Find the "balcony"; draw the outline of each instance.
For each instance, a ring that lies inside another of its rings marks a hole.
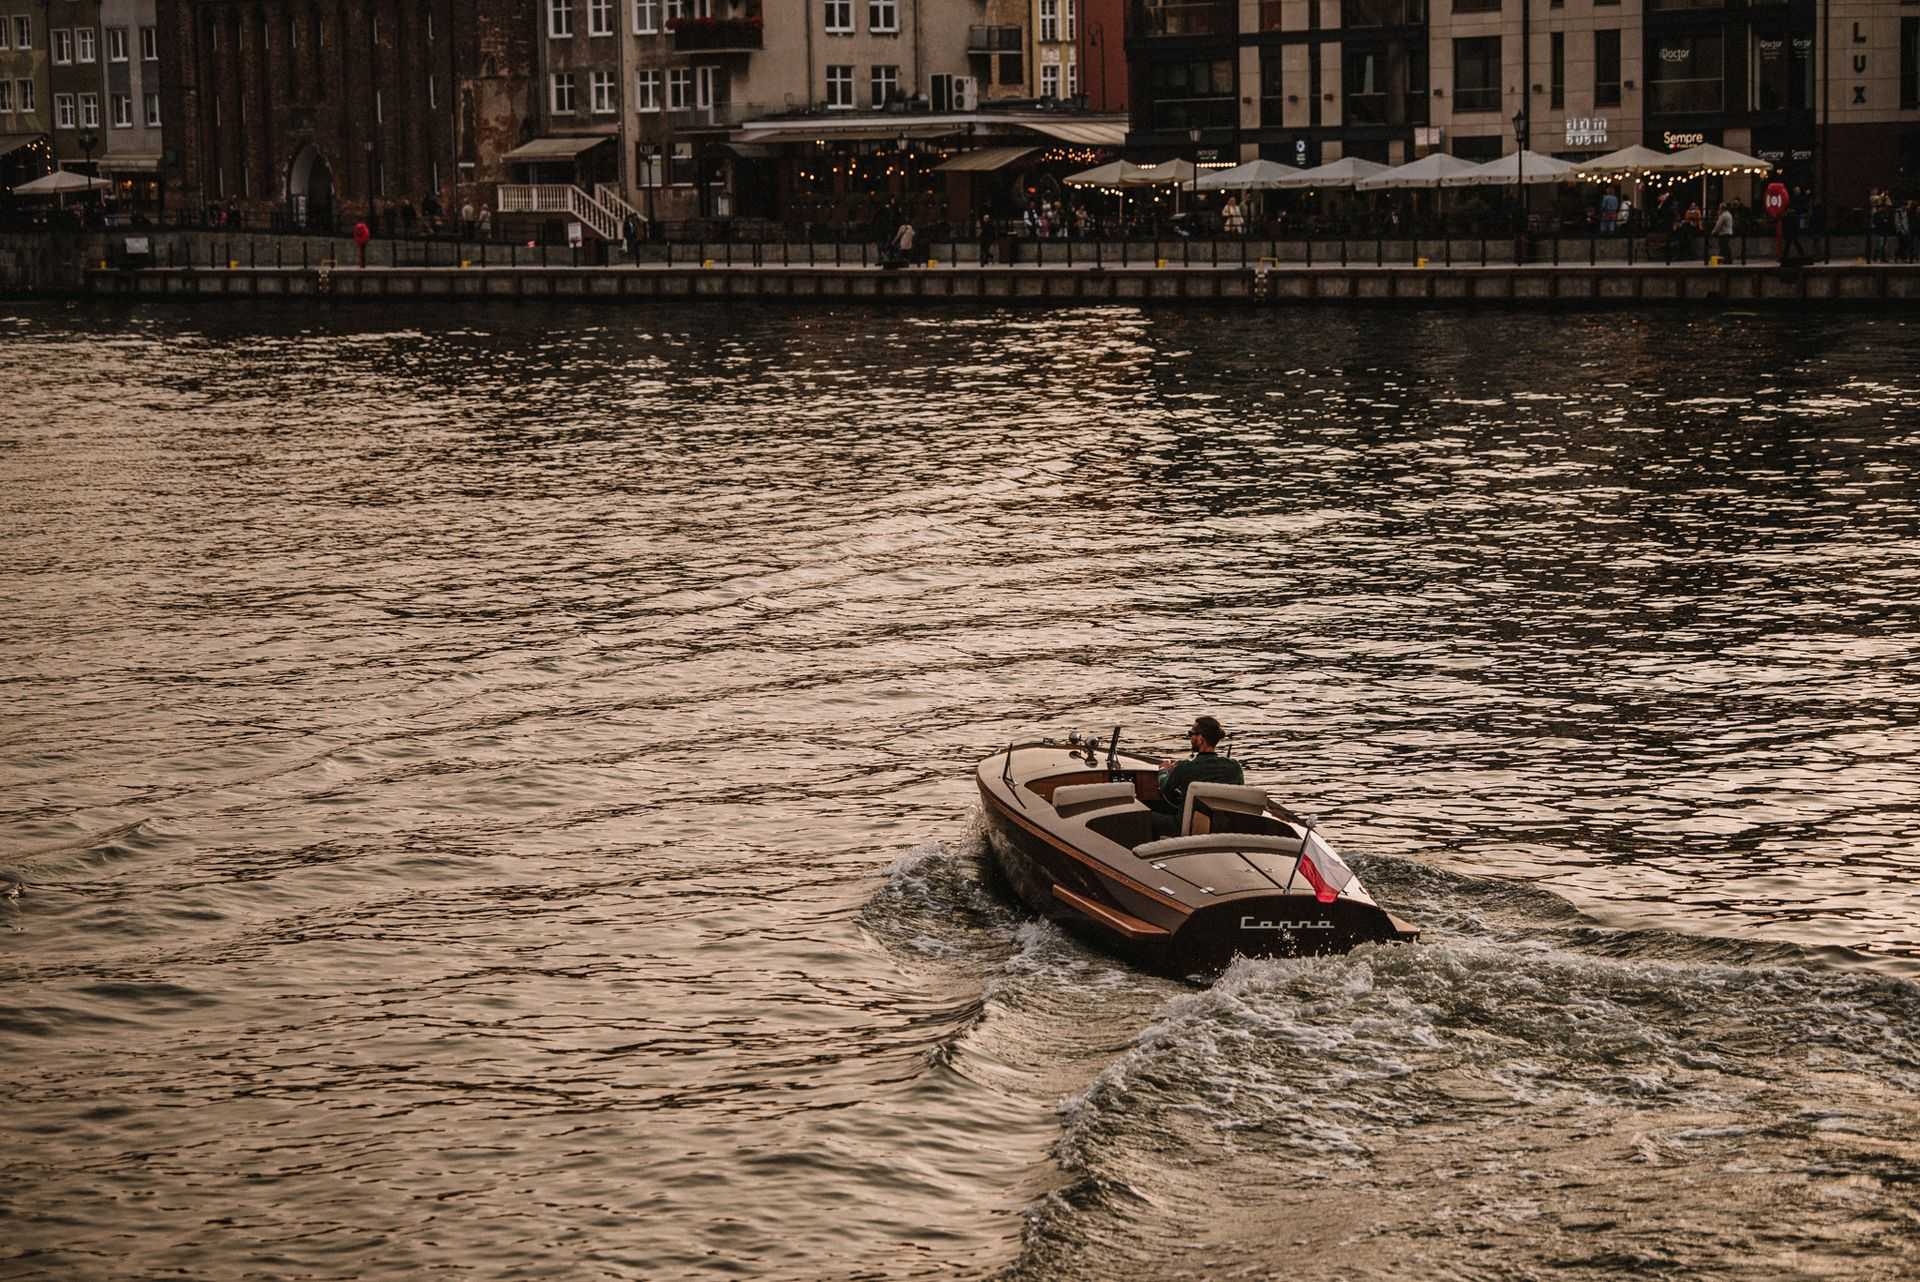
[[[985,56],[1001,53],[1018,53],[1024,50],[1024,29],[1017,26],[969,26],[967,51],[970,55]]]
[[[1231,35],[1237,33],[1237,4],[1218,0],[1140,0],[1134,8],[1134,34],[1147,38]]]
[[[756,103],[726,101],[713,103],[705,106],[693,105],[680,108],[670,108],[664,113],[666,125],[675,133],[737,128],[747,121],[763,117],[784,109]]]
[[[672,35],[675,53],[756,53],[763,48],[763,22],[759,16],[740,18],[677,18],[669,21],[668,28]]]

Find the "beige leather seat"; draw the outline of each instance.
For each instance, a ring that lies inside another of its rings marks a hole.
[[[1264,812],[1267,801],[1266,793],[1260,787],[1216,783],[1196,782],[1187,788],[1179,832],[1183,836],[1200,835],[1211,831],[1210,821],[1204,813],[1197,816],[1200,827],[1196,828],[1196,802],[1204,801],[1210,810],[1258,815]]]
[[[1062,817],[1071,817],[1099,809],[1110,808],[1136,801],[1135,785],[1128,781],[1096,783],[1068,785],[1055,788],[1051,802]]]

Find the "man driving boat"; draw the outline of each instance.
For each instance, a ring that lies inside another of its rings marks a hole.
[[[1196,718],[1187,735],[1194,755],[1176,764],[1171,758],[1162,758],[1157,778],[1159,797],[1146,803],[1154,811],[1155,834],[1170,834],[1178,827],[1189,785],[1198,782],[1244,785],[1244,774],[1239,762],[1218,755],[1216,749],[1226,734],[1219,722],[1211,716],[1203,715]]]

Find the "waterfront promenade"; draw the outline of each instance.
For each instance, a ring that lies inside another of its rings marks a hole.
[[[908,265],[880,267],[871,245],[856,243],[647,243],[631,261],[616,250],[447,242],[373,242],[364,268],[351,242],[304,237],[173,232],[131,241],[147,251],[131,255],[126,233],[65,238],[0,237],[0,283],[17,292],[165,301],[295,298],[383,302],[468,299],[626,301],[766,300],[938,303],[1011,302],[1050,305],[1149,303],[1253,306],[1320,303],[1773,304],[1896,304],[1920,301],[1920,267],[1844,257],[1855,245],[1836,239],[1834,259],[1783,266],[1771,260],[1771,243],[1741,242],[1731,263],[1650,260],[1628,238],[1536,240],[1516,264],[1511,241],[1302,241],[1016,242],[1016,261],[982,265],[971,242],[934,242]]]

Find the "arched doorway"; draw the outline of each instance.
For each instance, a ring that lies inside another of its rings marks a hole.
[[[309,143],[298,152],[289,169],[287,187],[290,207],[295,225],[304,228],[331,230],[335,221],[333,173],[329,164],[313,144]]]

